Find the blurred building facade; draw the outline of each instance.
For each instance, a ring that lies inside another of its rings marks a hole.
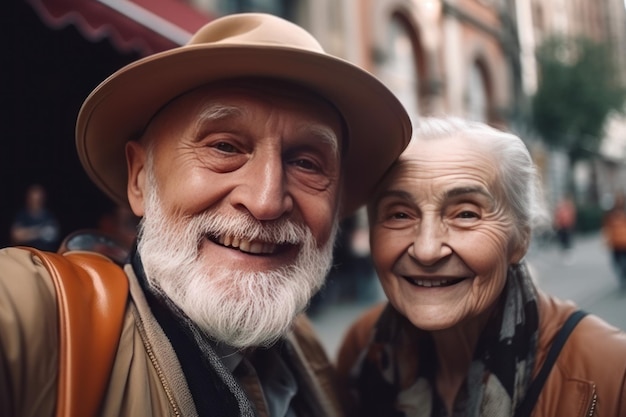
[[[219,9],[224,0],[195,0],[199,4],[219,14],[244,10],[254,4],[261,10],[281,14],[310,29],[327,50],[359,65],[375,74],[392,89],[405,105],[416,123],[422,116],[447,114],[470,118],[515,131],[526,140],[543,174],[548,203],[553,206],[567,191],[568,178],[573,174],[577,187],[579,204],[601,203],[602,198],[626,183],[626,120],[616,113],[609,120],[601,151],[588,160],[579,162],[572,174],[566,152],[547,149],[525,124],[531,100],[539,83],[535,50],[547,39],[555,35],[570,37],[584,36],[594,41],[609,44],[613,51],[621,81],[626,86],[626,11],[622,0],[374,0],[257,1],[227,2],[231,9]],[[596,202],[585,201],[593,195]],[[241,8],[232,8],[236,2]]]
[[[626,87],[626,9],[623,0],[517,0],[530,3],[532,20],[532,31],[528,31],[529,42],[540,45],[542,41],[555,34],[568,38],[585,37],[597,42],[606,44],[610,47],[621,85]],[[578,203],[583,205],[596,204],[606,207],[611,201],[611,195],[617,190],[626,190],[626,115],[615,112],[609,116],[599,152],[587,160],[578,162],[573,174],[575,179]],[[569,165],[565,154],[553,150],[546,158],[549,162],[545,168],[550,193],[548,197],[550,202],[558,201],[565,192],[565,172]],[[530,78],[527,83],[534,86],[539,82]],[[533,94],[532,87],[527,93]]]
[[[399,97],[416,121],[420,116],[438,114],[452,114],[505,126],[516,111],[520,94],[519,59],[515,17],[515,2],[504,0],[345,0],[341,1],[329,0],[243,0],[239,1],[211,0],[192,0],[195,5],[217,15],[250,10],[267,12],[283,16],[307,28],[318,38],[326,50],[361,66],[380,77]]]
[[[540,139],[532,135],[524,124],[530,101],[539,83],[534,50],[551,34],[559,33],[570,36],[583,34],[613,46],[623,82],[626,86],[626,20],[623,0],[63,0],[17,0],[30,11],[23,10],[13,2],[3,3],[4,26],[14,29],[14,38],[30,41],[37,24],[63,34],[54,46],[45,44],[57,38],[31,40],[34,47],[15,50],[32,55],[12,58],[15,83],[14,88],[16,120],[22,113],[43,121],[51,108],[55,110],[50,126],[63,133],[48,141],[31,123],[15,123],[7,135],[24,138],[23,143],[40,143],[41,158],[13,158],[2,165],[9,171],[34,166],[32,176],[23,180],[36,181],[47,172],[66,172],[66,178],[46,177],[51,194],[67,188],[67,183],[80,194],[97,193],[73,159],[71,139],[76,112],[86,94],[104,74],[139,57],[184,44],[198,27],[217,17],[236,12],[257,11],[275,14],[302,25],[314,34],[326,50],[367,69],[386,83],[405,105],[416,124],[422,116],[447,114],[469,118],[513,130],[525,139],[544,174],[548,195],[555,202],[564,191],[565,155],[547,151]],[[611,118],[602,150],[592,162],[580,168],[579,177],[583,178],[592,171],[601,196],[617,183],[626,184],[626,122],[617,114]],[[80,225],[76,219],[103,204],[99,198],[81,199],[79,207],[69,194],[60,196],[57,212],[65,213],[69,231]],[[41,78],[41,83],[33,97],[41,97],[46,90],[60,97],[36,114],[30,100],[23,98],[25,89]],[[37,59],[37,67],[52,68],[42,57],[47,52],[55,62],[62,62],[52,81],[45,81],[31,63]],[[67,148],[73,165],[59,166],[61,159],[48,157]],[[106,49],[107,40],[119,55],[113,59],[110,51],[99,61],[93,58]],[[18,200],[22,190],[17,187],[4,193]],[[38,17],[39,22],[27,22],[29,12]],[[70,84],[75,97],[59,87]],[[27,153],[15,144],[17,154]],[[78,39],[71,31],[78,31],[83,39]],[[24,126],[32,126],[32,132],[24,132]],[[33,69],[24,70],[22,63]]]

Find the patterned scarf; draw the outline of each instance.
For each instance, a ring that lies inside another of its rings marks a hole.
[[[465,380],[454,402],[452,417],[501,417],[513,415],[516,407],[521,402],[531,381],[535,358],[538,325],[537,300],[535,287],[530,278],[526,265],[522,263],[509,268],[506,285],[500,299],[499,306],[489,320],[479,339]],[[447,412],[441,400],[433,388],[438,361],[433,340],[429,333],[415,328],[408,320],[388,305],[376,324],[370,343],[362,352],[352,372],[353,387],[359,403],[359,416],[368,417],[448,417]]]

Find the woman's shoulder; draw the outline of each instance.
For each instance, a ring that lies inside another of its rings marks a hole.
[[[593,314],[588,314],[578,325],[576,330],[571,334],[571,348],[576,355],[581,357],[585,357],[592,361],[605,361],[609,363],[614,360],[613,366],[619,366],[613,370],[621,369],[626,375],[626,332],[609,323],[603,319]]]
[[[584,341],[585,345],[596,344],[603,345],[610,341],[610,347],[615,346],[622,349],[626,346],[626,332],[609,323],[605,320],[593,314],[587,314],[579,323],[569,338],[578,341]],[[539,297],[540,303],[539,313],[540,315],[540,339],[543,339],[549,345],[569,316],[580,308],[575,303],[544,294]],[[626,358],[626,349],[623,353]],[[593,340],[587,340],[587,338],[593,338]]]
[[[626,333],[622,330],[593,314],[587,314],[578,324],[569,336],[557,360],[557,365],[566,376],[593,380],[598,376],[607,375],[622,380],[626,377]],[[544,296],[540,311],[541,319],[537,363],[541,364],[560,329],[570,314],[577,310],[577,306],[570,302],[560,300],[554,297]]]
[[[590,313],[579,322],[570,335],[557,358],[554,368],[547,380],[544,389],[546,395],[540,408],[550,411],[536,414],[549,416],[560,415],[590,415],[586,414],[577,414],[579,409],[594,410],[596,401],[601,408],[603,416],[618,416],[626,407],[626,333],[597,316]],[[539,367],[544,361],[539,357],[544,357],[556,334],[557,333],[540,335],[540,339],[551,342],[539,346],[537,358]],[[567,305],[557,304],[567,314],[569,310]],[[554,319],[560,321],[562,314],[556,314]]]

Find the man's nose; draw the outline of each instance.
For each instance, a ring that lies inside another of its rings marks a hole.
[[[409,255],[417,261],[420,265],[431,266],[450,255],[452,251],[447,241],[447,229],[442,222],[432,219],[422,219],[416,227],[412,245],[408,249]]]
[[[250,161],[242,182],[233,192],[232,199],[232,205],[244,208],[258,220],[275,220],[288,213],[293,209],[293,199],[288,190],[286,174],[282,159],[278,156],[270,156]]]

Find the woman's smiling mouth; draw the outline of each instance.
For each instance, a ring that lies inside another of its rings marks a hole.
[[[415,286],[422,287],[445,287],[454,285],[466,279],[467,278],[457,278],[435,279],[424,279],[412,278],[408,276],[402,276],[406,281]]]

